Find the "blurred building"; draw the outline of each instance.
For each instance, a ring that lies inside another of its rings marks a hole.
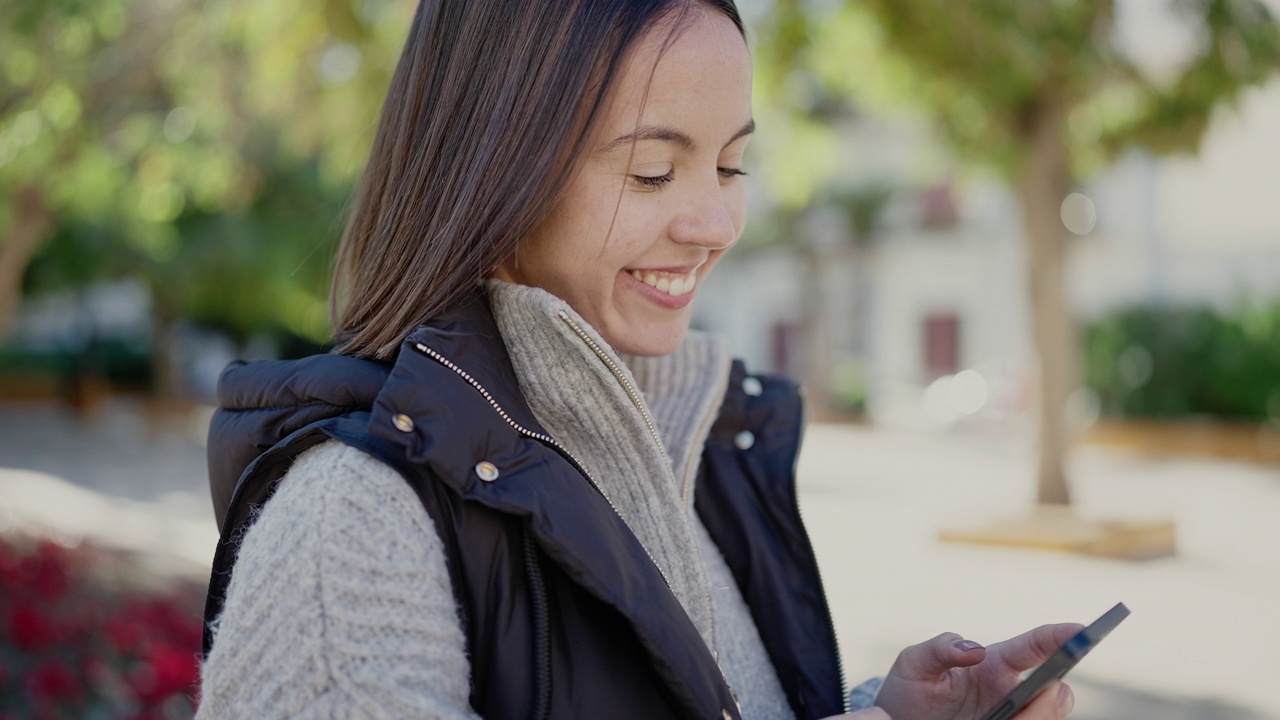
[[[946,424],[963,416],[992,418],[1027,406],[1033,356],[1019,209],[1007,190],[981,174],[953,181],[950,166],[919,120],[866,115],[848,125],[843,153],[852,172],[848,184],[886,183],[898,189],[871,239],[860,251],[848,252],[848,227],[820,218],[803,226],[800,240],[821,254],[820,272],[806,273],[805,253],[781,246],[728,259],[705,289],[697,324],[730,334],[736,350],[755,366],[804,375],[800,336],[807,283],[817,282],[824,297],[831,371],[838,376],[852,367],[868,388],[867,409],[879,422]],[[1072,305],[1082,322],[1125,305],[1210,303],[1228,312],[1246,299],[1280,299],[1280,94],[1280,80],[1245,95],[1235,111],[1225,110],[1216,118],[1197,157],[1157,158],[1133,152],[1081,187],[1063,206],[1063,223],[1076,234],[1067,275]],[[959,382],[927,392],[934,380],[966,371]]]

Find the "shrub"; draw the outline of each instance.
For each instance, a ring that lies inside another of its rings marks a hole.
[[[1223,419],[1257,421],[1280,420],[1280,302],[1269,306],[1249,306],[1228,317],[1208,307],[1135,307],[1123,309],[1090,325],[1085,332],[1085,381],[1099,395],[1105,415],[1135,417],[1169,417],[1204,415]]]

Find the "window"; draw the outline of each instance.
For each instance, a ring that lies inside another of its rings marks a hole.
[[[960,320],[955,312],[931,313],[924,318],[924,331],[923,358],[927,382],[942,376],[956,373],[959,369],[959,350]]]

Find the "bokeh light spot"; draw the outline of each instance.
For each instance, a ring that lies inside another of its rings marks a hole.
[[[1120,379],[1127,388],[1136,389],[1145,385],[1152,378],[1154,361],[1150,351],[1140,345],[1134,344],[1128,346],[1122,351],[1117,359],[1117,369]]]
[[[168,223],[176,219],[181,213],[185,204],[182,190],[172,183],[163,182],[147,186],[143,191],[140,203],[139,211],[143,218],[155,223]]]
[[[20,114],[16,117],[10,131],[10,136],[15,145],[22,147],[31,145],[38,139],[42,129],[42,124],[38,111],[28,111]]]
[[[170,143],[178,144],[190,138],[196,126],[197,119],[194,111],[190,107],[181,106],[170,111],[164,120],[163,131],[166,138]]]
[[[1096,224],[1097,216],[1095,205],[1089,197],[1080,193],[1071,193],[1064,200],[1061,206],[1061,218],[1064,225],[1071,233],[1078,235],[1085,235],[1092,231]]]
[[[348,43],[339,42],[332,45],[325,51],[319,63],[319,71],[322,78],[329,84],[340,84],[354,77],[359,69],[362,58],[359,49]]]
[[[947,392],[951,403],[958,413],[966,415],[974,414],[983,408],[987,402],[989,395],[988,383],[980,373],[972,369],[968,369],[960,372],[953,377],[948,384]]]

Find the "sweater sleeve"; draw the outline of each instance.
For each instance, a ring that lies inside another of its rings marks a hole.
[[[242,542],[211,652],[203,667],[199,719],[238,718],[434,718],[478,720],[468,703],[470,670],[442,543],[430,518],[409,485],[390,467],[355,449],[331,441],[300,455]]]

